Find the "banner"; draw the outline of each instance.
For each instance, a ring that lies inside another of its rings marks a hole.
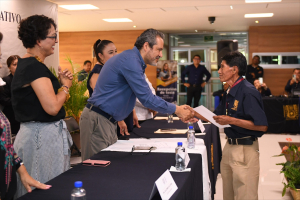
[[[160,60],[157,64],[157,86],[156,95],[159,96],[166,101],[172,103],[176,104],[177,102],[177,79],[178,81],[177,72],[177,61],[167,60],[164,61]]]
[[[21,20],[35,14],[42,15],[42,14],[54,20],[57,25],[57,4],[52,3],[47,1],[33,0],[0,0],[0,31],[3,35],[3,39],[1,43],[1,50],[2,54],[0,62],[0,66],[2,63],[2,67],[0,70],[0,77],[6,77],[9,73],[6,62],[8,57],[12,55],[18,55],[21,57],[27,52],[21,41],[18,37],[18,27]],[[54,54],[50,56],[45,59],[45,63],[48,67],[52,67],[57,70],[59,63],[59,46],[57,43],[55,46]]]

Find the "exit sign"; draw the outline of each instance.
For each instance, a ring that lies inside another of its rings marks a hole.
[[[213,36],[204,36],[204,40],[205,42],[212,41],[213,41]]]

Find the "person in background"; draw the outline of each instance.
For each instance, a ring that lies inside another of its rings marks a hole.
[[[286,93],[291,94],[293,89],[300,89],[300,84],[299,86],[300,78],[300,68],[295,68],[293,71],[293,77],[289,80],[288,81],[285,87],[285,92],[288,92]]]
[[[221,101],[224,94],[224,92],[226,92],[229,86],[228,83],[224,82],[223,85],[223,89],[213,92],[213,96],[219,96],[220,100]]]
[[[145,121],[149,119],[152,119],[157,113],[156,111],[149,109],[143,106],[137,97],[135,106],[134,108],[136,112],[137,117],[139,121],[139,124],[141,124]],[[150,89],[151,89],[153,95],[157,94],[156,93],[155,90],[145,74],[145,79],[148,84]]]
[[[193,116],[193,112],[184,109],[184,106],[177,106],[167,102],[153,94],[145,79],[144,72],[147,64],[155,66],[162,55],[164,34],[154,29],[148,29],[137,38],[134,49],[124,51],[108,60],[105,64],[99,76],[92,96],[88,99],[88,103],[84,109],[81,116],[80,123],[81,128],[86,129],[85,133],[91,142],[91,155],[98,153],[103,149],[113,144],[117,141],[117,122],[125,119],[133,109],[138,98],[145,107],[164,113],[175,113],[179,118],[188,119]]]
[[[260,84],[259,80],[257,79],[254,80],[254,85],[255,87],[260,93],[262,97],[268,96],[272,95],[270,90],[265,83]]]
[[[205,67],[206,66],[200,65],[201,59],[200,55],[195,55],[193,58],[193,63],[192,65],[188,65],[181,75],[181,81],[187,88],[187,105],[191,106],[193,98],[194,98],[194,108],[198,107],[201,96],[202,91],[206,84],[209,80],[211,76],[211,75]],[[188,75],[188,80],[186,84],[185,82],[185,76]],[[203,76],[206,75],[206,80],[207,81],[203,82]]]
[[[246,80],[252,84],[254,84],[254,80],[260,78],[258,77],[263,77],[264,71],[262,67],[260,65],[259,67],[260,61],[260,57],[257,55],[255,55],[252,60],[252,64],[251,65],[247,65],[246,74]]]
[[[3,107],[4,105],[3,113],[5,114],[9,121],[11,126],[11,133],[15,136],[18,132],[20,128],[20,123],[17,121],[16,121],[12,105],[11,100],[11,83],[17,67],[18,59],[21,58],[17,55],[11,55],[7,60],[7,65],[10,71],[10,74],[6,77],[3,78],[3,81],[7,83],[5,85],[1,87],[0,92],[0,103]]]
[[[228,53],[222,58],[221,66],[218,71],[220,79],[220,81],[229,83],[230,88],[227,93],[224,93],[224,98],[215,111],[216,116],[213,117],[216,122],[222,125],[228,124],[232,127],[224,128],[224,131],[227,137],[227,141],[223,150],[221,164],[221,173],[223,184],[223,200],[258,200],[258,188],[260,167],[259,162],[259,150],[258,137],[260,137],[267,131],[268,125],[263,106],[262,97],[252,84],[242,78],[245,73],[247,64],[245,56],[241,53],[237,51]],[[201,120],[208,121],[205,117],[194,111],[195,116]]]
[[[162,81],[167,81],[171,79],[172,78],[172,74],[170,69],[168,65],[168,63],[164,63],[164,64],[161,71],[160,72],[159,77],[160,77]]]
[[[72,85],[73,75],[67,70],[62,71],[58,68],[58,74],[60,82],[53,74],[44,63],[45,58],[53,54],[56,43],[58,44],[56,26],[54,20],[43,15],[34,15],[21,20],[18,30],[18,36],[26,49],[26,53],[22,58],[18,60],[18,65],[11,85],[12,95],[12,104],[15,114],[16,120],[21,123],[20,128],[15,140],[14,145],[17,154],[21,158],[29,173],[32,177],[43,183],[47,182],[70,168],[70,148],[73,142],[70,134],[63,119],[65,118],[64,102],[70,97],[69,93],[69,89]],[[16,196],[17,198],[27,192],[22,187],[18,187]],[[18,177],[18,186],[20,185],[21,181]]]
[[[84,62],[83,69],[84,70],[81,70],[78,74],[78,81],[82,81],[86,78],[88,77],[89,73],[91,70],[91,65],[92,65],[91,61],[87,60]]]
[[[39,189],[49,189],[52,185],[46,185],[39,182],[32,178],[28,173],[20,157],[16,153],[12,144],[10,123],[4,114],[0,110],[0,170],[0,199],[5,200],[11,200],[14,196],[17,189],[17,180],[16,173],[18,173],[21,178],[21,182],[27,191],[28,192],[32,191],[31,187],[35,187]],[[0,31],[0,44],[3,38],[3,35]],[[1,60],[1,54],[2,56],[1,49],[1,45],[0,48],[0,62]]]

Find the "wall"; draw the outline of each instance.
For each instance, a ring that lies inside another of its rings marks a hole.
[[[59,50],[60,48],[59,57],[59,62],[62,69],[66,68],[71,69],[70,65],[66,59],[68,55],[74,63],[80,65],[80,71],[82,68],[83,63],[85,60],[89,60],[93,61],[92,52],[93,45],[98,39],[102,39],[109,40],[113,41],[116,46],[119,54],[120,53],[125,50],[133,48],[135,42],[137,38],[144,30],[136,30],[132,31],[102,31],[80,32],[59,32]],[[94,59],[95,64],[97,59]]]
[[[249,60],[251,64],[252,53],[273,52],[300,52],[300,25],[291,25],[287,26],[249,26]],[[268,86],[270,88],[273,95],[279,95],[283,94],[284,88],[287,82],[292,76],[293,69],[264,69],[264,81]]]

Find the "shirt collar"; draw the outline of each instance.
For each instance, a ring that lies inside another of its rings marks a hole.
[[[142,67],[143,71],[145,71],[146,65],[141,55],[139,50],[138,50],[136,46],[134,46],[132,50],[133,50],[133,52],[137,54],[139,58],[142,63]]]
[[[238,90],[241,84],[239,83],[232,88],[230,88],[229,94],[234,97],[235,97],[236,93]],[[236,81],[236,82],[243,78],[241,75]]]

